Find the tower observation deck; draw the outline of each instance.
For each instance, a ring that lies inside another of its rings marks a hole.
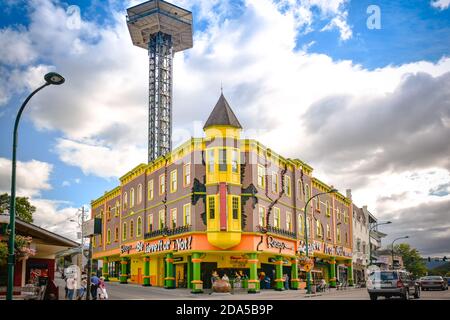
[[[187,49],[192,48],[193,44],[192,27],[192,13],[189,11],[161,0],[152,0],[127,9],[127,24],[133,44],[137,46],[148,50],[149,58],[149,123],[148,146],[148,161],[150,162],[161,156],[170,152],[172,147],[171,137],[172,133],[172,83],[173,53]]]

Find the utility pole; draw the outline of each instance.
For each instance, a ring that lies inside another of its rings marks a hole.
[[[80,269],[82,272],[83,268],[83,260],[84,242],[83,227],[85,220],[85,215],[84,206],[82,206],[81,211],[81,238],[80,255]]]
[[[90,241],[89,246],[88,266],[87,287],[87,292],[86,290],[87,295],[86,296],[86,300],[90,300],[91,290],[91,282],[92,264],[92,236],[89,237]]]

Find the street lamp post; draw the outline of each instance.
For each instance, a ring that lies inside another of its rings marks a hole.
[[[309,255],[308,235],[307,216],[307,209],[308,205],[312,199],[318,196],[325,194],[337,192],[337,189],[332,188],[332,189],[326,192],[319,193],[309,198],[305,204],[304,211],[304,219],[305,233],[304,231],[305,237],[305,244],[306,256],[308,259]],[[306,272],[307,288],[307,294],[311,294],[311,271]]]
[[[9,236],[8,261],[7,271],[8,271],[7,293],[6,300],[12,300],[13,296],[14,276],[14,271],[15,257],[14,253],[15,239],[15,230],[16,192],[16,161],[17,139],[18,127],[21,116],[26,105],[33,96],[39,91],[45,87],[51,85],[59,85],[64,83],[65,79],[57,73],[51,72],[44,76],[45,83],[31,93],[23,103],[17,114],[15,121],[13,136],[12,165],[11,188],[10,211]]]
[[[392,245],[391,253],[392,255],[392,269],[394,269],[394,242],[401,239],[406,239],[410,237],[408,236],[402,236],[404,237],[400,237],[393,240]]]
[[[388,222],[378,223],[374,225],[369,228],[369,266],[373,265],[372,264],[372,258],[371,253],[372,255],[371,246],[371,233],[375,227],[377,227],[381,225],[391,224],[392,222],[390,221],[386,221]]]

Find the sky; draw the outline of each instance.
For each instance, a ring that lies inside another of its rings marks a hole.
[[[408,243],[419,249],[423,256],[450,256],[450,0],[242,0],[173,0],[173,3],[193,12],[194,45],[192,49],[177,53],[174,58],[173,111],[173,145],[177,146],[191,137],[203,137],[202,127],[219,96],[221,88],[244,128],[244,137],[255,139],[286,157],[302,159],[314,168],[313,176],[337,187],[344,195],[346,189],[352,189],[353,202],[361,208],[364,204],[381,221],[389,220],[393,223],[379,228],[389,236],[382,243],[387,246],[394,238],[409,235]],[[64,85],[47,87],[31,100],[20,123],[18,158],[18,195],[29,197],[36,208],[35,224],[75,239],[77,224],[69,221],[82,205],[89,207],[91,201],[117,185],[118,178],[147,159],[148,58],[146,50],[133,46],[126,25],[126,9],[142,1],[117,1],[1,0],[0,6],[0,192],[10,192],[11,157],[13,123],[19,106],[29,93],[41,84],[46,72],[57,71],[66,77]]]

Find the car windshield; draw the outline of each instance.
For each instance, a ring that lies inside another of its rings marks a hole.
[[[370,279],[373,280],[379,280],[383,281],[396,280],[397,278],[397,273],[393,272],[374,272],[370,274]]]
[[[423,277],[423,280],[442,280],[442,277],[438,276],[426,276],[428,277]]]

